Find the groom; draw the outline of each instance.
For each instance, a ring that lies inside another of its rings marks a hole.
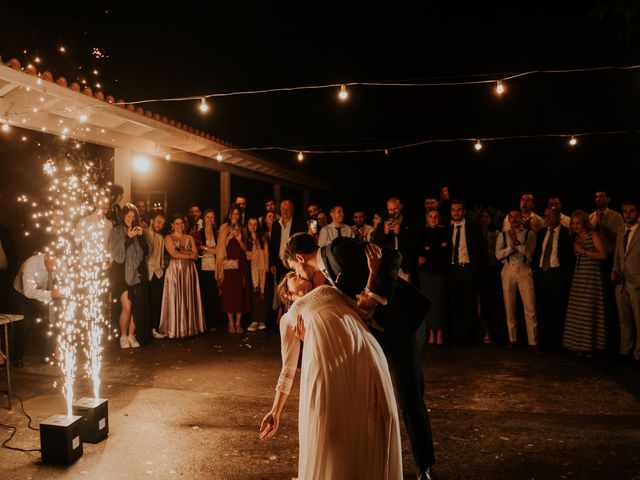
[[[410,438],[414,457],[420,471],[418,479],[431,479],[431,467],[435,461],[431,429],[424,398],[424,382],[421,366],[422,339],[425,333],[423,319],[431,303],[420,291],[398,277],[402,256],[398,251],[382,246],[382,258],[378,275],[371,290],[365,289],[369,273],[365,250],[368,242],[345,237],[337,237],[330,245],[319,248],[312,236],[306,233],[297,233],[289,239],[285,252],[285,259],[298,275],[311,281],[315,272],[321,271],[329,283],[358,301],[358,305],[362,311],[371,313],[370,330],[383,348],[395,380],[397,393],[407,432]]]

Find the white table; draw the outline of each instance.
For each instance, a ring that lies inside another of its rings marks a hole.
[[[10,343],[8,333],[8,327],[10,323],[21,321],[24,319],[23,315],[9,314],[0,314],[0,325],[4,325],[5,349],[4,353],[0,348],[0,355],[4,358],[7,377],[8,406],[11,411],[11,398],[12,394],[11,389],[11,376],[10,371],[11,367],[10,354]]]

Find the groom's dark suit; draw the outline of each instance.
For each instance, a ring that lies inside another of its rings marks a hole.
[[[413,454],[419,469],[426,469],[435,462],[431,428],[424,400],[424,381],[421,366],[422,349],[425,335],[423,320],[430,304],[429,300],[417,289],[397,276],[403,258],[398,251],[382,246],[382,261],[377,278],[371,291],[377,295],[387,299],[387,305],[378,305],[373,316],[376,323],[383,327],[383,331],[371,324],[371,331],[382,346],[394,376],[398,398],[402,410],[404,422],[412,444]],[[369,276],[369,271],[365,251],[367,242],[339,236],[329,245],[319,250],[326,269],[325,275],[333,281],[336,287],[353,298],[364,290]]]

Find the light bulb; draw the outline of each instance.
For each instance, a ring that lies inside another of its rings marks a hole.
[[[569,145],[571,146],[575,146],[577,143],[577,139],[573,136],[572,135],[569,141]]]
[[[88,116],[85,114],[81,114],[79,117],[80,122],[86,122],[88,120]]]
[[[202,98],[201,101],[199,108],[201,111],[201,112],[205,113],[209,110],[209,106],[206,101],[205,98]]]
[[[221,153],[219,151],[216,156],[216,160],[219,162],[221,162],[223,159],[223,157]]]
[[[304,160],[304,156],[302,152],[299,152],[297,156],[297,160],[300,162],[302,162]]]
[[[497,81],[497,84],[495,90],[498,95],[502,95],[504,93],[505,89],[504,85],[503,85],[502,81]]]
[[[10,128],[9,124],[5,123],[4,123],[1,128],[3,132],[7,132],[11,129]]]
[[[387,149],[384,150],[385,157],[389,157],[389,150]]]
[[[338,95],[340,100],[343,101],[347,100],[349,95],[345,85],[344,84],[340,86],[340,91]]]
[[[482,148],[483,147],[481,142],[479,141],[481,140],[477,140],[474,146],[474,147],[476,151],[480,151]]]
[[[166,154],[164,158],[168,161],[171,160],[171,156],[170,154]]]
[[[150,163],[148,159],[146,157],[140,156],[135,158],[134,162],[134,166],[138,171],[143,172],[147,171],[150,167]]]

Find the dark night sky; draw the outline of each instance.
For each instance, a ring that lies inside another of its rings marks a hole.
[[[381,7],[350,3],[350,13],[343,13],[345,2],[324,2],[304,8],[240,2],[234,7],[171,4],[171,8],[134,7],[101,9],[94,6],[73,7],[58,4],[37,8],[8,4],[0,37],[0,54],[6,60],[14,55],[23,61],[38,53],[45,59],[42,68],[71,79],[78,66],[99,68],[105,93],[129,100],[352,81],[419,81],[541,69],[637,64],[640,34],[608,6],[619,3],[632,5],[626,13],[638,13],[637,2],[557,2],[551,7],[538,3],[525,11],[493,2],[469,8],[459,4],[443,9],[414,7],[401,1]],[[637,112],[640,105],[640,70],[535,76],[509,82],[507,95],[497,100],[490,85],[407,89],[370,87],[352,88],[350,102],[340,105],[333,90],[325,90],[216,98],[213,115],[201,116],[193,103],[152,104],[149,108],[244,147],[265,146],[294,146],[304,148],[386,146],[429,139],[573,132],[638,128]],[[638,135],[585,138],[572,150],[563,139],[512,140],[490,143],[478,154],[466,143],[431,145],[395,153],[388,160],[381,154],[312,156],[300,166],[290,153],[264,153],[266,158],[327,180],[336,190],[315,195],[323,201],[336,198],[351,206],[359,202],[370,209],[379,209],[388,195],[399,194],[407,204],[420,205],[423,192],[447,183],[454,193],[472,201],[504,206],[514,203],[524,189],[544,198],[554,190],[564,197],[566,209],[591,206],[592,192],[601,186],[611,190],[616,201],[636,193]],[[104,50],[110,57],[96,62],[90,56],[93,46]],[[55,50],[61,43],[70,51],[64,58]],[[605,13],[601,20],[593,10]]]

